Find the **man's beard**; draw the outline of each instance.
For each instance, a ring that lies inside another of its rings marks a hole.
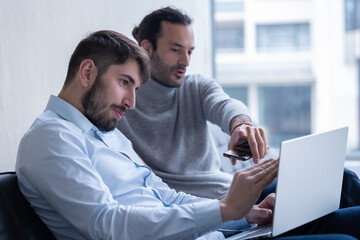
[[[186,71],[186,67],[182,67],[181,65],[177,64],[178,65],[169,66],[163,61],[157,53],[158,52],[154,51],[151,57],[151,77],[158,82],[168,87],[176,88],[180,86],[182,81],[182,78],[180,82],[181,83],[172,80],[171,78],[171,74],[173,70],[175,70],[179,69],[185,71]]]
[[[113,107],[120,109],[126,113],[126,108],[117,105],[111,104],[113,105],[108,106],[109,104],[104,100],[106,99],[105,92],[105,87],[101,79],[98,75],[93,85],[85,95],[82,100],[82,104],[84,108],[84,114],[99,130],[108,132],[114,130],[116,126],[117,118],[109,118],[107,114],[109,110]]]

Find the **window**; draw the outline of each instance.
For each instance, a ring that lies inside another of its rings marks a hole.
[[[360,59],[358,59],[358,75],[357,73],[358,79],[358,92],[360,93]],[[360,127],[360,95],[358,97],[358,111],[359,109],[358,115],[359,125]],[[360,140],[358,143],[358,149],[360,149]],[[358,133],[359,131],[359,134],[358,134],[360,137],[360,129],[359,127]]]
[[[243,26],[217,26],[215,30],[215,43],[216,49],[243,49],[244,47],[244,31]]]
[[[269,146],[277,148],[280,146],[281,141],[305,135],[311,133],[311,86],[303,86],[260,86],[258,90],[259,94],[259,117],[260,125],[266,126],[269,137]]]
[[[253,120],[266,130],[268,143],[272,148],[278,148],[281,141],[309,134],[315,132],[320,132],[347,125],[350,129],[347,147],[349,151],[360,151],[360,54],[359,50],[360,18],[360,0],[327,1],[326,5],[316,4],[314,0],[296,1],[273,1],[269,0],[253,1],[237,0],[243,3],[241,9],[232,11],[228,4],[236,0],[214,0],[214,10],[222,9],[221,13],[214,11],[214,77],[229,95],[244,102],[249,108],[253,116]],[[329,22],[329,8],[332,12]],[[344,27],[350,32],[345,33]],[[341,3],[344,8],[339,8]]]
[[[276,24],[258,25],[256,28],[257,36],[256,40],[257,46],[258,51],[268,51],[277,50],[275,51],[284,50],[306,50],[310,47],[310,42],[309,23],[297,23],[295,24]]]
[[[247,87],[231,86],[224,86],[223,88],[226,93],[232,98],[237,99],[241,101],[246,105],[248,105],[248,89]]]
[[[214,8],[215,12],[240,12],[244,11],[244,4],[242,1],[230,0],[224,0],[222,1],[215,1]]]
[[[258,117],[260,126],[266,127],[269,147],[278,148],[280,145],[281,141],[305,135],[311,133],[311,85],[293,85],[291,86],[259,86],[257,90],[258,92],[259,117]],[[231,97],[237,99],[248,105],[248,87],[223,86],[223,90]]]
[[[344,0],[345,20],[345,28],[348,32],[349,31],[357,29],[360,29],[360,0]]]

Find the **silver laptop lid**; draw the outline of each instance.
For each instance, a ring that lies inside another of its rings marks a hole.
[[[344,127],[339,129],[317,134],[310,135],[282,142],[281,146],[276,199],[273,222],[273,236],[276,236],[334,211],[339,208],[342,185],[343,173],[347,141],[348,127]]]

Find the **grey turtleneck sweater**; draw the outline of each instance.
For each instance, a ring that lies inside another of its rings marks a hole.
[[[219,126],[225,133],[229,133],[229,122],[235,116],[241,114],[249,115],[247,107],[242,103],[228,97],[214,80],[207,79],[200,75],[187,75],[183,80],[182,85],[178,88],[169,88],[151,79],[138,90],[136,96],[136,109],[128,111],[124,118],[118,122],[117,128],[122,132],[132,141],[135,150],[149,167],[168,184],[171,188],[202,197],[213,198],[221,198],[226,194],[232,180],[232,175],[220,171],[220,159],[213,139],[207,127],[207,120]]]

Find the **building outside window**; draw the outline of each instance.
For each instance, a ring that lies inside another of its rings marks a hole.
[[[317,132],[329,130],[346,125],[350,127],[348,143],[348,151],[358,150],[360,131],[359,125],[360,113],[360,99],[357,94],[360,84],[360,78],[358,74],[360,54],[351,60],[350,64],[345,62],[345,44],[340,36],[350,29],[359,29],[360,22],[359,17],[360,0],[349,0],[329,2],[325,5],[319,4],[319,0],[303,0],[297,1],[275,0],[214,0],[214,51],[215,55],[214,66],[215,78],[223,87],[225,92],[248,105],[256,123],[265,128],[270,146],[277,149],[280,145],[281,141]],[[332,23],[343,22],[343,27],[326,22],[331,15]],[[360,43],[358,47],[350,45],[350,51],[354,52],[353,48],[360,48]],[[345,9],[346,15],[341,14],[341,9]]]
[[[244,30],[243,26],[239,25],[229,26],[220,26],[215,26],[217,27],[213,30],[216,32],[215,37],[215,48],[218,49],[234,49],[239,51],[243,51],[244,47]]]
[[[295,138],[301,136],[306,135],[311,133],[311,86],[283,86],[259,86],[258,90],[259,92],[259,116],[262,125],[267,126],[269,137],[270,135],[269,146],[278,147],[282,140]]]
[[[310,40],[309,23],[291,23],[289,24],[262,24],[256,26],[256,39],[257,47],[258,51],[281,51],[285,50],[290,51],[309,50],[310,44]]]
[[[348,31],[354,30],[356,29],[360,29],[360,0],[343,0],[345,1],[344,5],[345,15],[345,29]]]

